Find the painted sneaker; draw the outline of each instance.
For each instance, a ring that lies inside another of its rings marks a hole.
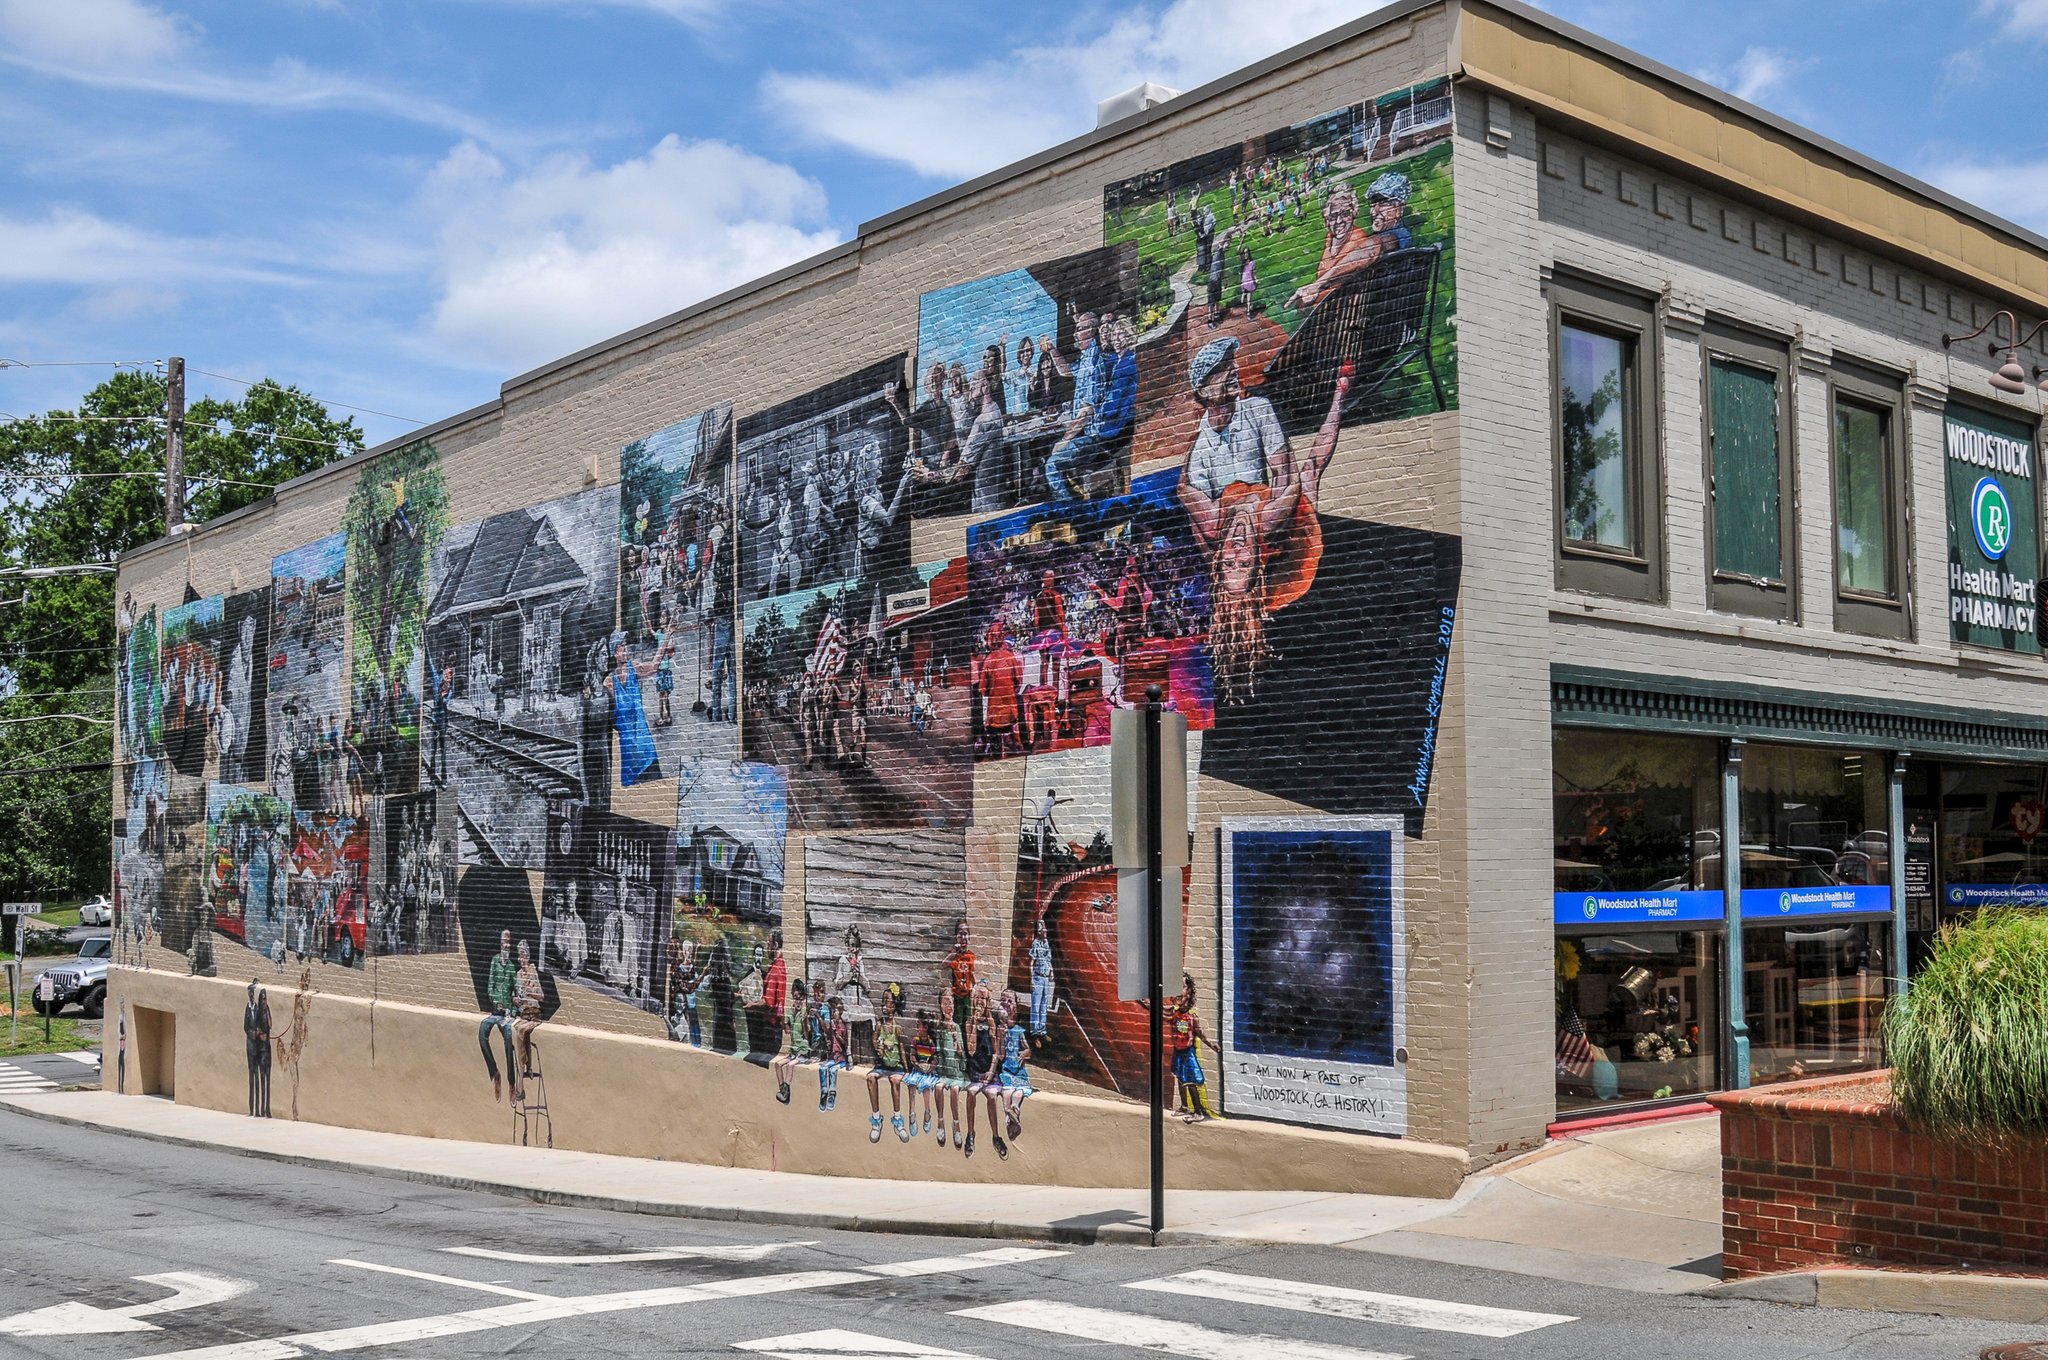
[[[776,1098],[778,1102],[787,1105],[791,1103],[792,1093],[788,1082],[778,1083]]]
[[[900,1142],[907,1143],[910,1139],[911,1135],[907,1128],[904,1117],[899,1114],[891,1117],[892,1126]]]
[[[957,1149],[962,1146],[962,1130],[956,1122],[953,1129],[953,1146]]]
[[[869,1138],[872,1145],[879,1143],[881,1137],[882,1119],[879,1113],[871,1114],[871,1121]]]
[[[992,1134],[992,1140],[998,1155],[999,1159],[1007,1160],[1009,1153],[1008,1145],[1000,1136]]]
[[[928,1112],[924,1118],[922,1132],[927,1134],[932,1131],[933,1123],[931,1115]],[[943,1132],[940,1137],[943,1139]]]
[[[939,1120],[937,1130],[937,1142],[942,1149],[946,1146],[947,1140],[947,1134],[944,1120]]]
[[[837,1091],[836,1085],[829,1094],[827,1108],[829,1110],[836,1110]]]
[[[1017,1114],[1013,1112],[1008,1116],[1007,1129],[1010,1140],[1014,1141],[1020,1138],[1022,1130],[1022,1126]]]
[[[975,1147],[975,1135],[968,1134],[965,1141],[964,1155],[971,1160]]]
[[[821,1093],[818,1104],[818,1111],[822,1113],[827,1111],[829,1107],[827,1096]]]

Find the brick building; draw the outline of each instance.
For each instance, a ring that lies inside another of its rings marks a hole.
[[[2048,305],[2048,242],[1536,11],[1502,0],[1409,2],[875,222],[827,254],[509,381],[496,401],[282,487],[260,503],[122,561],[118,1008],[133,1037],[137,1085],[221,1109],[269,1099],[310,1120],[844,1175],[1139,1184],[1143,1015],[1117,1000],[1105,757],[1109,710],[1157,683],[1192,728],[1185,950],[1212,1121],[1172,1129],[1176,1184],[1448,1191],[1468,1168],[1537,1144],[1553,1119],[1873,1063],[1885,990],[1945,913],[2035,895],[2048,741],[2037,641],[2039,346],[2000,349]],[[816,1064],[765,1071],[790,1046],[852,1063],[840,1086]]]

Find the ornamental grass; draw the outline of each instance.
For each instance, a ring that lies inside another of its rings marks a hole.
[[[2048,912],[2002,908],[1983,912],[1941,930],[1932,956],[1905,996],[1891,1001],[1882,1029],[1892,1071],[1892,1098],[1899,1111],[1937,1131],[1992,1137],[2048,1131]]]

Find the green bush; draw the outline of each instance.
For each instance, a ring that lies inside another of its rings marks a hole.
[[[2010,909],[1984,912],[1942,930],[1931,958],[1906,995],[1891,1002],[1884,1019],[1884,1039],[1893,1070],[1892,1099],[1901,1112],[1938,1130],[1990,1135],[2048,1131],[2048,913]]]

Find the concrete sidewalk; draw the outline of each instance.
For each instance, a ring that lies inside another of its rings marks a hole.
[[[190,1146],[578,1206],[661,1215],[926,1234],[1055,1240],[1146,1242],[1147,1192],[997,1184],[969,1185],[802,1175],[400,1135],[224,1113],[145,1097],[81,1089],[0,1098],[0,1105],[31,1116]],[[1329,1246],[1410,1256],[1649,1292],[1685,1292],[1718,1279],[1719,1192],[1717,1119],[1707,1116],[1574,1139],[1471,1179],[1453,1200],[1294,1192],[1169,1190],[1164,1245],[1234,1242]]]

